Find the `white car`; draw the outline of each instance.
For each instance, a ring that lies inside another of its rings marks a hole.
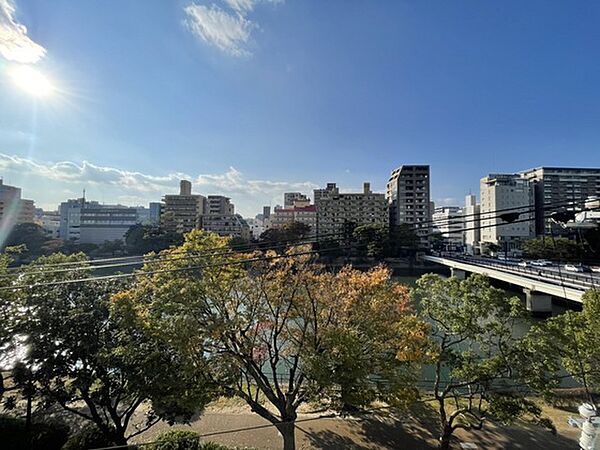
[[[592,272],[600,272],[600,266],[591,266],[590,268]]]
[[[519,261],[517,264],[518,266],[523,267],[528,267],[529,265],[527,261]]]
[[[573,272],[579,272],[578,267],[572,264],[566,264],[564,267],[565,270]]]
[[[567,264],[564,267],[565,270],[572,272],[577,272],[581,273],[586,272],[588,271],[586,267],[581,265]]]
[[[552,263],[550,261],[542,259],[538,259],[538,260],[531,261],[530,263],[532,266],[541,267],[547,267],[552,265]]]

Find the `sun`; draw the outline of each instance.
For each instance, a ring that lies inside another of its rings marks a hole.
[[[9,74],[15,84],[20,88],[29,94],[36,97],[45,97],[52,94],[55,89],[50,80],[39,71],[30,66],[25,65],[13,66],[9,71]]]

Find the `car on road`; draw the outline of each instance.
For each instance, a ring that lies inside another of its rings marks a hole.
[[[545,267],[552,266],[552,262],[549,261],[544,259],[540,259],[536,260],[530,261],[530,263],[532,266],[539,267]]]
[[[600,266],[591,266],[590,268],[592,272],[600,272]]]
[[[528,267],[529,265],[530,264],[526,261],[519,261],[517,264],[518,266],[523,267]]]
[[[580,264],[577,265],[573,264],[565,264],[564,269],[571,272],[586,273],[590,273],[591,271],[592,270],[588,267]]]

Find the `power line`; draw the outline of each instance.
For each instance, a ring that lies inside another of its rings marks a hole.
[[[241,264],[251,262],[255,262],[274,259],[278,259],[310,254],[318,254],[323,252],[336,251],[350,249],[352,246],[337,247],[316,250],[292,254],[279,255],[268,257],[259,257],[242,260],[201,265],[194,265],[180,268],[143,271],[143,270],[130,273],[87,277],[78,279],[62,280],[50,282],[18,285],[0,287],[0,291],[3,290],[20,289],[67,284],[125,278],[161,273],[186,271],[211,267],[216,267]],[[511,225],[518,223],[529,222],[535,220],[535,218],[526,218],[511,222],[496,224],[483,225],[476,227],[453,231],[452,233],[462,233],[466,231],[477,230],[493,227]],[[191,259],[195,256],[185,256],[180,259]],[[428,236],[434,235],[431,232]],[[82,270],[78,268],[72,270]],[[155,262],[162,262],[158,260]],[[38,273],[44,273],[43,271]]]
[[[40,270],[29,270],[20,273],[25,275],[60,273],[83,270],[93,270],[122,267],[159,262],[164,262],[187,259],[204,256],[232,255],[247,252],[248,250],[238,248],[234,249],[225,249],[221,251],[214,250],[178,256],[147,255],[123,257],[122,259],[136,259],[136,261],[128,262],[119,262],[111,264],[97,265],[92,264],[99,261],[116,261],[120,258],[111,258],[103,260],[89,260],[51,264],[37,267],[35,265],[27,267]],[[326,235],[287,240],[283,245],[270,245],[266,249],[271,250],[285,248],[294,245],[314,244],[320,242],[319,238]],[[535,220],[533,217],[505,223],[497,223],[469,228],[465,228],[457,230],[451,230],[446,233],[453,234],[490,227],[508,225],[522,222]],[[253,244],[251,249],[256,250],[270,242]],[[79,265],[76,267],[72,267],[47,270],[48,267],[61,267],[68,265]],[[346,234],[343,232],[329,233],[330,236],[340,236]],[[344,241],[345,237],[339,237],[336,239],[331,239],[331,241]],[[12,273],[8,274],[0,275],[0,278],[12,276]],[[502,217],[495,217],[484,220],[496,220]],[[428,236],[436,234],[432,232]]]

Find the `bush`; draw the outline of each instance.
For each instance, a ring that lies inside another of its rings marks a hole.
[[[86,450],[101,447],[116,445],[113,441],[109,439],[100,431],[96,425],[92,424],[85,425],[82,430],[68,439],[68,440],[62,448],[62,450]]]
[[[172,430],[161,434],[152,446],[152,450],[201,450],[198,434],[192,431],[184,430]]]
[[[33,423],[29,432],[25,427],[25,420],[19,418],[5,417],[0,416],[0,433],[1,439],[0,443],[3,450],[60,450],[69,437],[69,427],[62,422],[58,421],[39,422]]]
[[[200,447],[200,450],[234,450],[231,448],[217,443],[211,442],[205,442],[207,443],[203,443]]]

